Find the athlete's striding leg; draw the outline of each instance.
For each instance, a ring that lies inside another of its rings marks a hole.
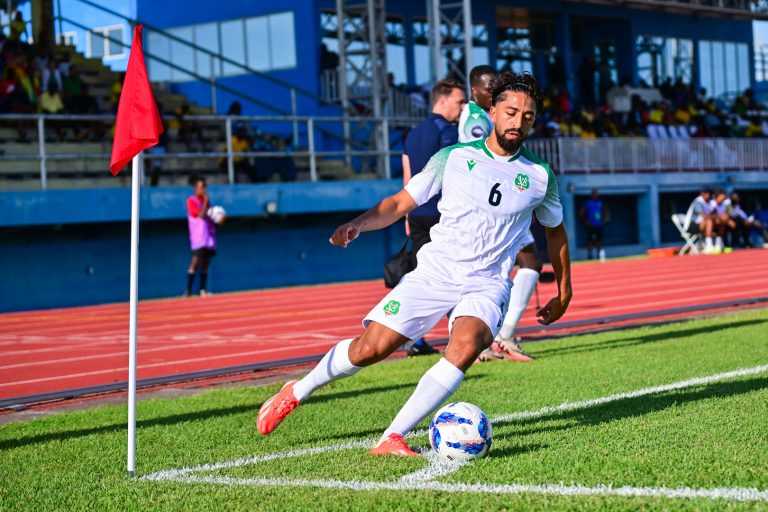
[[[454,319],[450,341],[444,356],[423,375],[412,395],[401,409],[371,453],[379,455],[389,454],[402,455],[411,455],[415,454],[402,439],[410,432],[428,415],[435,410],[455,392],[463,380],[465,372],[472,364],[483,349],[491,345],[493,335],[485,322],[475,317],[466,316]]]
[[[386,358],[404,342],[405,337],[394,331],[376,322],[371,322],[360,337],[341,341],[327,353],[317,366],[294,386],[294,395],[300,401],[304,401],[313,392],[320,387],[337,379],[353,375],[363,367],[371,365]]]
[[[301,380],[288,382],[281,391],[262,405],[257,418],[257,426],[260,433],[269,434],[303,401],[307,399],[315,390],[335,380],[353,375],[363,368],[384,359],[405,342],[406,338],[395,331],[375,322],[371,322],[360,337],[341,341],[329,351],[312,371]]]
[[[540,275],[537,271],[526,268],[520,268],[513,280],[513,286],[510,295],[508,310],[498,337],[505,339],[511,339],[518,324],[528,304],[537,284]]]

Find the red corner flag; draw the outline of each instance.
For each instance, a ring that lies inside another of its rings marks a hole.
[[[118,108],[110,168],[113,175],[117,175],[133,157],[143,150],[157,144],[163,129],[161,121],[148,79],[142,49],[142,25],[137,25],[134,30],[132,45]]]

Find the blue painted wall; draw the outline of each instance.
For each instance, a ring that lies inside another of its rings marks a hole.
[[[379,278],[383,264],[402,242],[402,223],[386,230],[364,234],[347,249],[331,246],[327,240],[335,227],[353,217],[353,212],[335,214],[301,215],[278,218],[233,218],[218,230],[218,252],[209,269],[209,289],[214,292]],[[0,253],[0,267],[4,271],[0,282],[0,311],[10,311],[127,301],[129,288],[129,252],[130,228],[127,222],[53,225],[18,228],[0,228],[3,249]],[[186,272],[190,257],[186,220],[146,221],[141,223],[139,284],[140,298],[180,296],[186,285]]]
[[[327,239],[336,226],[401,188],[398,180],[217,186],[210,186],[211,202],[225,206],[231,218],[219,231],[219,254],[212,264],[210,278],[213,292],[379,278],[383,262],[396,251],[403,238],[402,222],[380,232],[366,233],[346,251],[329,245]],[[56,190],[32,192],[0,192],[0,270],[0,311],[7,311],[123,301],[128,299],[130,191],[126,189]],[[574,258],[584,259],[583,230],[576,216],[583,197],[597,187],[611,210],[611,222],[606,228],[605,242],[609,257],[641,253],[650,248],[681,243],[670,229],[670,212],[683,212],[702,185],[741,191],[745,206],[754,200],[768,203],[768,171],[752,171],[735,173],[692,173],[561,175],[558,181]],[[141,205],[140,284],[141,298],[176,296],[183,292],[189,255],[184,203],[191,190],[187,187],[143,189]],[[274,207],[275,214],[266,215],[267,206]]]

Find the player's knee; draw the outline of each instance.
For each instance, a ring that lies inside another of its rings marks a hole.
[[[372,334],[368,330],[352,342],[349,349],[349,358],[351,363],[356,366],[368,366],[376,363],[386,358],[392,352],[389,348],[389,343]]]
[[[487,341],[483,335],[467,333],[452,338],[450,344],[449,349],[446,354],[452,356],[449,361],[461,368],[464,366],[468,367],[487,346],[490,346],[490,341]]]

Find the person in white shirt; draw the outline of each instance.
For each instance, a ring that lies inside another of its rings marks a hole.
[[[480,362],[498,361],[507,359],[522,362],[529,362],[534,359],[522,349],[520,344],[521,338],[513,334],[529,302],[538,282],[542,268],[542,263],[538,255],[533,236],[529,231],[515,262],[518,269],[513,280],[513,285],[510,294],[508,310],[499,333],[491,346],[482,352],[479,357]],[[491,134],[493,124],[488,113],[492,105],[492,97],[488,86],[496,73],[495,69],[488,65],[480,65],[473,68],[470,72],[469,82],[471,93],[471,100],[464,106],[459,121],[459,142],[468,142],[485,139]]]
[[[687,211],[683,228],[690,233],[699,233],[705,237],[705,253],[710,253],[714,251],[714,246],[712,238],[713,228],[712,207],[710,203],[711,194],[710,190],[706,188],[702,188],[699,195],[692,202]]]
[[[569,249],[556,178],[548,164],[522,145],[541,107],[542,92],[535,78],[527,73],[505,72],[495,76],[489,87],[493,98],[490,116],[495,127],[487,139],[446,147],[431,158],[424,171],[413,177],[401,192],[382,200],[368,211],[336,229],[329,242],[344,249],[362,233],[387,227],[441,191],[440,222],[431,229],[431,241],[418,253],[418,266],[364,317],[362,335],[339,342],[305,378],[287,383],[280,392],[261,406],[256,421],[260,434],[268,434],[317,389],[384,359],[409,339],[418,339],[450,311],[449,328],[450,338],[444,356],[423,375],[415,390],[370,453],[377,455],[417,456],[403,438],[456,391],[479,354],[491,344],[503,322],[510,290],[508,275],[527,235],[534,211],[545,229],[558,292],[537,314],[540,323],[547,325],[564,316],[572,297]]]
[[[723,240],[727,231],[735,229],[736,225],[730,216],[730,201],[723,189],[716,189],[710,202],[712,225],[712,229],[716,236],[714,248],[708,252],[715,253],[721,253],[724,249],[724,245]]]
[[[762,236],[762,240],[768,240],[768,231],[764,225],[753,215],[748,215],[741,206],[740,195],[736,192],[732,192],[728,201],[730,202],[729,211],[730,218],[735,227],[731,231],[732,245],[738,243],[744,246],[754,246],[750,238],[750,233],[754,230],[759,232],[758,237]]]

